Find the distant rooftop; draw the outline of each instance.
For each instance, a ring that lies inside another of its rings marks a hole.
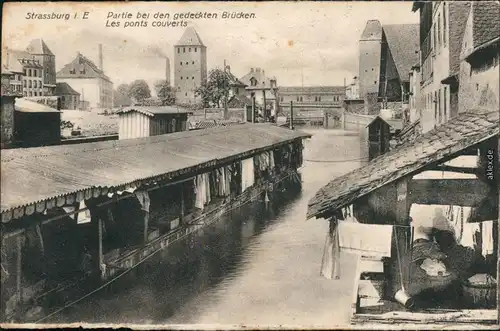
[[[118,114],[122,114],[134,111],[138,112],[150,117],[154,117],[155,115],[170,114],[183,114],[192,113],[192,112],[183,108],[178,107],[174,106],[130,106],[122,109],[117,112]]]

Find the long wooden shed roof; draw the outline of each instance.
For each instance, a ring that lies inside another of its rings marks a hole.
[[[70,145],[6,150],[1,152],[1,207],[2,213],[27,206],[95,188],[103,188],[117,190],[132,184],[140,184],[166,177],[172,179],[179,175],[197,171],[202,171],[216,165],[244,158],[300,138],[309,138],[310,134],[281,128],[267,124],[243,124],[240,125],[193,131],[187,131],[143,138]]]
[[[307,218],[322,218],[331,212],[352,204],[355,200],[403,177],[421,171],[427,166],[445,159],[495,136],[499,134],[499,110],[477,109],[470,112],[463,113],[440,126],[418,137],[415,141],[406,143],[391,151],[376,158],[366,165],[342,176],[334,179],[318,191],[310,201],[308,207]]]

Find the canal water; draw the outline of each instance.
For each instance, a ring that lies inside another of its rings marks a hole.
[[[168,324],[246,324],[261,325],[342,326],[348,324],[355,259],[348,255],[342,256],[341,280],[327,280],[319,275],[322,254],[328,225],[325,220],[305,219],[308,201],[320,187],[333,178],[360,166],[359,138],[355,135],[336,130],[308,129],[314,135],[305,145],[302,173],[303,186],[301,191],[279,206],[275,204],[253,203],[233,212],[196,236],[191,237],[160,253],[145,264],[138,273],[132,273],[114,284],[110,290],[102,290],[49,318],[42,323]]]

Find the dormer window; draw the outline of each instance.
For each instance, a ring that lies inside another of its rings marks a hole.
[[[70,72],[70,74],[76,74],[76,69],[71,69]]]
[[[253,76],[250,80],[251,86],[257,86],[257,81]]]
[[[80,69],[80,74],[85,74],[85,69],[83,68],[84,69]]]

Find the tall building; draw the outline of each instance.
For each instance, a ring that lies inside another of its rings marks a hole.
[[[56,87],[56,75],[55,60],[55,56],[46,44],[42,39],[33,39],[29,44],[26,50],[40,63],[43,68],[42,74],[43,84],[43,96],[50,96],[54,95]]]
[[[174,86],[176,94],[176,103],[181,104],[191,104],[200,102],[201,98],[195,95],[195,90],[203,83],[207,80],[207,48],[204,44],[194,28],[190,27],[185,30],[181,38],[174,46]]]
[[[418,24],[383,25],[377,20],[368,20],[359,42],[359,98],[364,100],[365,106],[365,113],[378,114],[379,108],[391,108],[401,112],[407,107],[410,84],[409,77],[410,68],[418,61],[419,44],[418,39]]]
[[[95,65],[92,61],[78,52],[74,60],[64,66],[57,74],[57,79],[58,83],[66,83],[70,85],[72,89],[80,94],[80,101],[82,105],[88,105],[89,109],[102,110],[111,110],[113,107],[113,83],[110,78],[106,75],[102,69],[102,51],[100,48],[99,60],[100,68]],[[79,108],[86,108],[86,106]]]
[[[420,17],[420,62],[422,105],[424,109],[420,121],[424,133],[443,123],[458,114],[458,102],[460,59],[460,54],[465,28],[471,5],[471,2],[451,1],[425,2],[416,0],[413,5],[413,11],[419,11]]]
[[[16,92],[26,97],[40,97],[44,95],[43,82],[43,66],[35,56],[26,51],[9,49],[7,47],[4,51],[4,55],[2,58],[4,68],[8,70],[14,74],[14,78],[10,80],[12,91]]]

